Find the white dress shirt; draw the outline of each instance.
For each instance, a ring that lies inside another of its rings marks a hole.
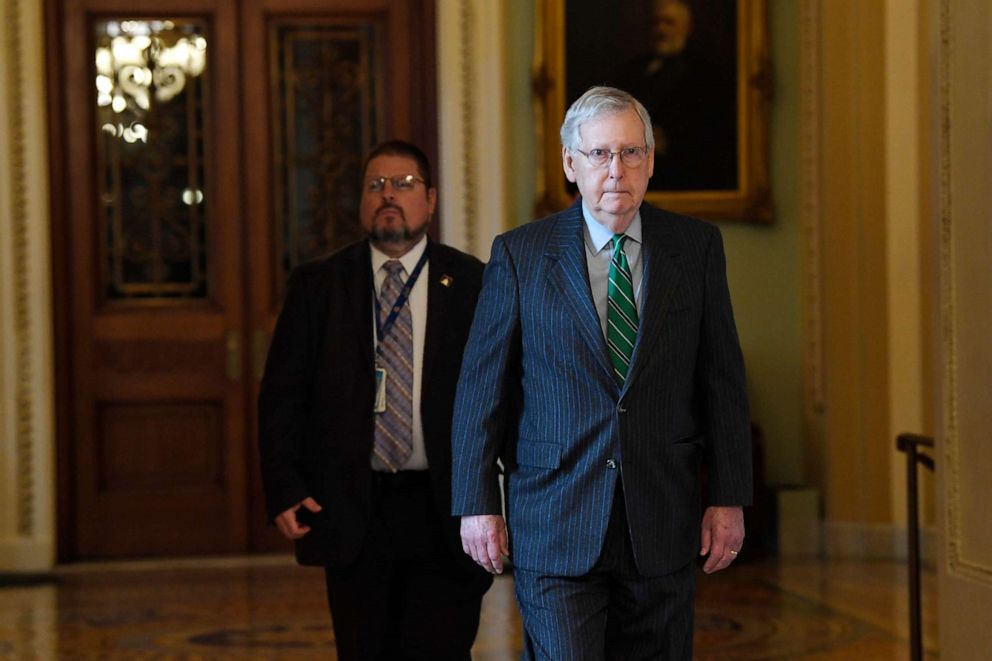
[[[594,219],[583,201],[582,209],[585,222],[584,239],[590,288],[595,308],[600,320],[603,333],[606,338],[607,316],[608,277],[612,255],[612,244],[613,232]],[[641,283],[643,271],[643,263],[641,259],[642,235],[642,225],[639,211],[624,234],[628,237],[624,244],[624,251],[631,271],[632,281],[638,313],[641,313]]]
[[[400,470],[423,470],[428,468],[428,464],[425,449],[420,409],[423,361],[426,326],[429,272],[429,261],[424,266],[409,296],[408,302],[411,312],[413,331],[413,347],[412,440],[412,453]],[[392,258],[370,244],[372,268],[376,296],[380,295],[382,286],[387,276],[384,264]],[[399,259],[404,268],[403,278],[404,284],[411,275],[427,246],[427,237],[425,236],[414,247]],[[373,304],[373,332],[375,347],[379,343],[375,330],[375,307]]]

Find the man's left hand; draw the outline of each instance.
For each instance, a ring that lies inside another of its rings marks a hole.
[[[463,549],[476,563],[492,574],[502,574],[503,570],[502,556],[509,556],[508,537],[504,518],[500,515],[467,515],[461,517],[460,532]]]
[[[703,568],[704,573],[709,574],[726,568],[735,560],[744,540],[745,532],[742,507],[729,507],[711,506],[706,509],[702,520],[700,556],[709,556]]]

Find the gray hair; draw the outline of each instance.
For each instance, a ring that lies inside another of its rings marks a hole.
[[[604,86],[595,86],[590,88],[569,107],[560,130],[561,145],[569,149],[578,149],[580,142],[579,130],[582,124],[601,115],[617,113],[632,109],[638,114],[644,126],[645,143],[649,151],[653,151],[655,143],[650,116],[647,110],[638,100],[628,93],[616,88]]]

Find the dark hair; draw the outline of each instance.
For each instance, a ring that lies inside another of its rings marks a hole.
[[[362,169],[363,179],[371,160],[379,156],[386,155],[402,156],[410,158],[416,162],[419,176],[424,180],[426,189],[433,188],[429,160],[423,151],[415,145],[406,141],[393,139],[383,142],[374,147],[365,158]]]

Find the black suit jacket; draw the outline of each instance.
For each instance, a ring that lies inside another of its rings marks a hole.
[[[300,564],[343,567],[355,560],[364,539],[370,515],[371,495],[370,461],[374,431],[374,362],[371,254],[367,240],[346,247],[327,258],[301,266],[292,272],[269,352],[259,398],[261,467],[268,513],[271,520],[309,495],[324,509],[311,519],[312,530],[296,542],[296,556]],[[428,309],[422,373],[421,420],[437,512],[454,558],[471,574],[487,576],[461,550],[457,519],[450,514],[451,455],[450,438],[453,401],[463,351],[481,284],[482,262],[445,245],[429,243]]]

